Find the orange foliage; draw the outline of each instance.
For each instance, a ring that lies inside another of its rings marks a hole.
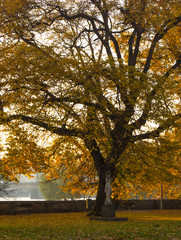
[[[67,189],[95,192],[99,183],[101,196],[104,196],[105,179],[100,182],[101,177],[106,178],[105,170],[111,171],[113,180],[114,195],[120,197],[131,192],[134,186],[152,186],[152,192],[157,183],[164,185],[171,181],[174,186],[179,182],[180,161],[178,156],[180,145],[166,132],[175,128],[179,129],[180,109],[178,105],[180,98],[180,83],[179,79],[180,55],[180,24],[181,20],[178,1],[151,0],[107,1],[65,1],[4,0],[0,1],[0,25],[1,29],[0,46],[0,122],[10,131],[9,142],[5,148],[6,154],[2,160],[1,174],[8,178],[15,180],[17,175],[23,173],[30,175],[33,171],[45,172],[48,179],[57,178],[63,174],[68,179]],[[47,148],[42,144],[41,135],[52,134],[52,144]]]

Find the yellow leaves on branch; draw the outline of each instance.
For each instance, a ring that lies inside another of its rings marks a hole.
[[[168,53],[170,54],[168,55],[174,59],[178,59],[180,52],[181,47],[180,34],[181,30],[181,26],[177,26],[170,30],[167,34],[163,39],[163,41],[166,45],[167,54]]]
[[[117,166],[118,170],[118,174],[113,184],[113,196],[120,199],[127,198],[160,198],[160,186],[162,185],[164,194],[164,198],[173,198],[171,199],[181,198],[181,157],[180,159],[181,151],[181,133],[179,126],[171,131],[167,131],[162,139],[159,140],[158,143],[148,143],[148,142],[137,144],[137,146],[131,147],[127,151],[127,155],[126,153],[122,155],[121,164]]]
[[[125,1],[126,9],[121,13],[116,1],[99,1],[103,7],[108,7],[109,11],[114,5],[119,17],[114,18],[111,11],[109,13],[108,30],[104,29],[102,14],[94,4],[80,6],[79,2],[86,5],[86,1],[58,1],[60,8],[51,8],[52,6],[41,1],[37,11],[43,9],[42,15],[36,15],[28,8],[29,0],[2,0],[0,4],[0,20],[7,19],[1,24],[3,33],[12,40],[8,49],[0,52],[0,64],[2,84],[4,88],[2,99],[6,109],[5,115],[20,114],[33,117],[39,121],[44,122],[44,126],[55,126],[49,130],[66,127],[65,131],[84,130],[86,135],[80,134],[83,139],[88,141],[95,140],[105,161],[109,161],[108,156],[115,151],[115,156],[124,150],[124,145],[132,141],[137,131],[131,123],[136,122],[136,127],[143,122],[164,120],[166,114],[173,114],[175,107],[170,111],[168,106],[172,100],[178,93],[177,87],[179,83],[174,75],[171,80],[164,80],[164,75],[174,63],[180,48],[178,26],[172,30],[157,42],[153,43],[155,34],[165,22],[177,16],[176,1],[170,2],[161,0],[147,1],[146,10],[139,0]],[[17,137],[10,139],[8,148],[9,152],[3,159],[4,172],[9,172],[10,177],[23,173],[30,174],[35,171],[45,171],[49,180],[63,175],[68,180],[67,187],[84,191],[89,188],[94,191],[97,183],[95,167],[91,154],[94,150],[93,145],[89,153],[82,141],[75,138],[61,137],[45,152],[29,136],[29,132],[22,134],[20,129],[15,132]],[[118,162],[118,171],[125,177],[125,181],[119,175],[115,183],[119,187],[124,186],[125,191],[129,191],[132,182],[137,178],[137,183],[141,185],[146,178],[147,183],[157,181],[152,179],[155,173],[160,173],[157,168],[161,161],[159,154],[154,155],[155,148],[146,144],[141,147],[137,145],[133,152],[131,148],[119,158],[112,159]],[[40,38],[37,42],[36,34],[39,30],[36,24],[40,26],[53,37],[53,31],[57,34],[50,48]],[[105,46],[110,43],[110,37],[113,41],[111,47],[117,47],[117,58],[120,50],[123,60],[110,59],[110,49]],[[77,10],[79,15],[82,10],[92,15],[84,19],[79,17],[74,21],[69,21],[69,15],[74,17]],[[177,175],[176,168],[172,168],[169,161],[169,155],[164,152],[165,161],[162,166],[168,164],[168,172],[172,171],[173,175]],[[155,44],[155,50],[151,59],[147,58],[151,46]],[[141,74],[145,66],[146,58],[148,62],[147,75]],[[138,62],[127,64],[130,56]],[[138,30],[143,30],[140,45]],[[131,41],[130,36],[134,37],[133,44],[129,44]],[[93,21],[96,29],[90,27]],[[118,44],[111,37],[112,33]],[[17,43],[13,49],[11,45]],[[98,52],[98,59],[94,53]],[[140,119],[140,124],[135,121]],[[22,138],[17,138],[19,133]],[[172,5],[172,11],[168,7]],[[105,45],[104,51],[101,45]],[[139,119],[140,114],[144,116]],[[86,43],[88,35],[90,37]],[[156,89],[157,85],[160,90]]]
[[[88,150],[84,146],[80,140],[73,138],[69,138],[65,137],[65,138],[63,137],[55,139],[54,144],[48,148],[47,154],[52,156],[49,159],[49,168],[45,176],[46,179],[49,180],[57,179],[61,178],[65,184],[62,186],[60,186],[62,191],[68,192],[71,191],[71,193],[87,194],[92,195],[96,190],[96,186],[97,182],[96,177],[96,172],[93,163],[93,161]],[[52,151],[55,152],[51,155]]]
[[[35,140],[34,140],[27,137],[27,133],[21,129],[16,126],[16,129],[11,129],[11,133],[7,139],[6,140],[6,146],[4,147],[4,151],[5,153],[1,160],[1,165],[0,172],[4,177],[6,179],[14,181],[17,180],[19,175],[22,174],[26,175],[30,177],[35,173],[38,172],[45,172],[48,167],[48,158],[43,150],[43,148],[36,144]]]
[[[1,0],[1,6],[3,6],[7,13],[7,14],[12,15],[14,15],[22,11],[23,9],[23,7],[25,7],[27,3],[30,3],[30,0]]]

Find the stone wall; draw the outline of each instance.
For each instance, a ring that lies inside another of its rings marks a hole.
[[[29,212],[34,213],[48,213],[67,212],[74,212],[85,211],[86,209],[86,204],[84,200],[79,200],[75,201],[0,201],[0,214],[12,214],[12,212],[25,212],[26,208]]]
[[[0,201],[0,214],[25,213],[26,209],[31,213],[51,213],[72,212],[81,212],[86,211],[86,201],[84,200],[77,200],[73,201]],[[115,201],[114,203],[116,210],[149,210],[160,209],[160,200],[121,200],[119,201]],[[163,200],[163,209],[181,209],[181,200]],[[94,204],[95,200],[92,200],[92,204]]]
[[[115,206],[117,210],[132,210],[130,209],[137,210],[157,210],[161,208],[161,201],[159,200],[154,199],[150,200],[136,200],[132,199],[134,200],[123,200],[117,201],[115,202]],[[163,209],[181,209],[181,198],[180,200],[170,199],[166,199],[164,200],[163,201]]]

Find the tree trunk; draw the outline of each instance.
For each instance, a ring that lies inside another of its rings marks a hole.
[[[106,173],[105,169],[103,170],[101,170],[99,174],[99,181],[97,193],[96,200],[96,201],[93,211],[89,214],[97,216],[101,216],[102,210],[102,204],[103,206],[106,198],[105,188],[106,180]]]

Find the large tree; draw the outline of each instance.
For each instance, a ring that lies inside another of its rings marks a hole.
[[[181,62],[179,32],[181,18],[178,1],[148,0],[111,0],[107,1],[101,0],[61,0],[1,0],[0,7],[1,45],[0,58],[1,89],[0,106],[1,113],[0,124],[19,125],[19,129],[35,129],[44,133],[48,131],[69,141],[84,145],[91,155],[99,180],[95,209],[96,214],[100,213],[101,206],[105,200],[105,184],[106,172],[110,170],[113,181],[117,175],[117,168],[124,176],[124,168],[119,167],[124,164],[123,157],[131,146],[138,146],[142,143],[146,145],[145,141],[158,142],[162,133],[178,124],[181,115],[177,104],[180,100],[179,91],[179,67]]]

